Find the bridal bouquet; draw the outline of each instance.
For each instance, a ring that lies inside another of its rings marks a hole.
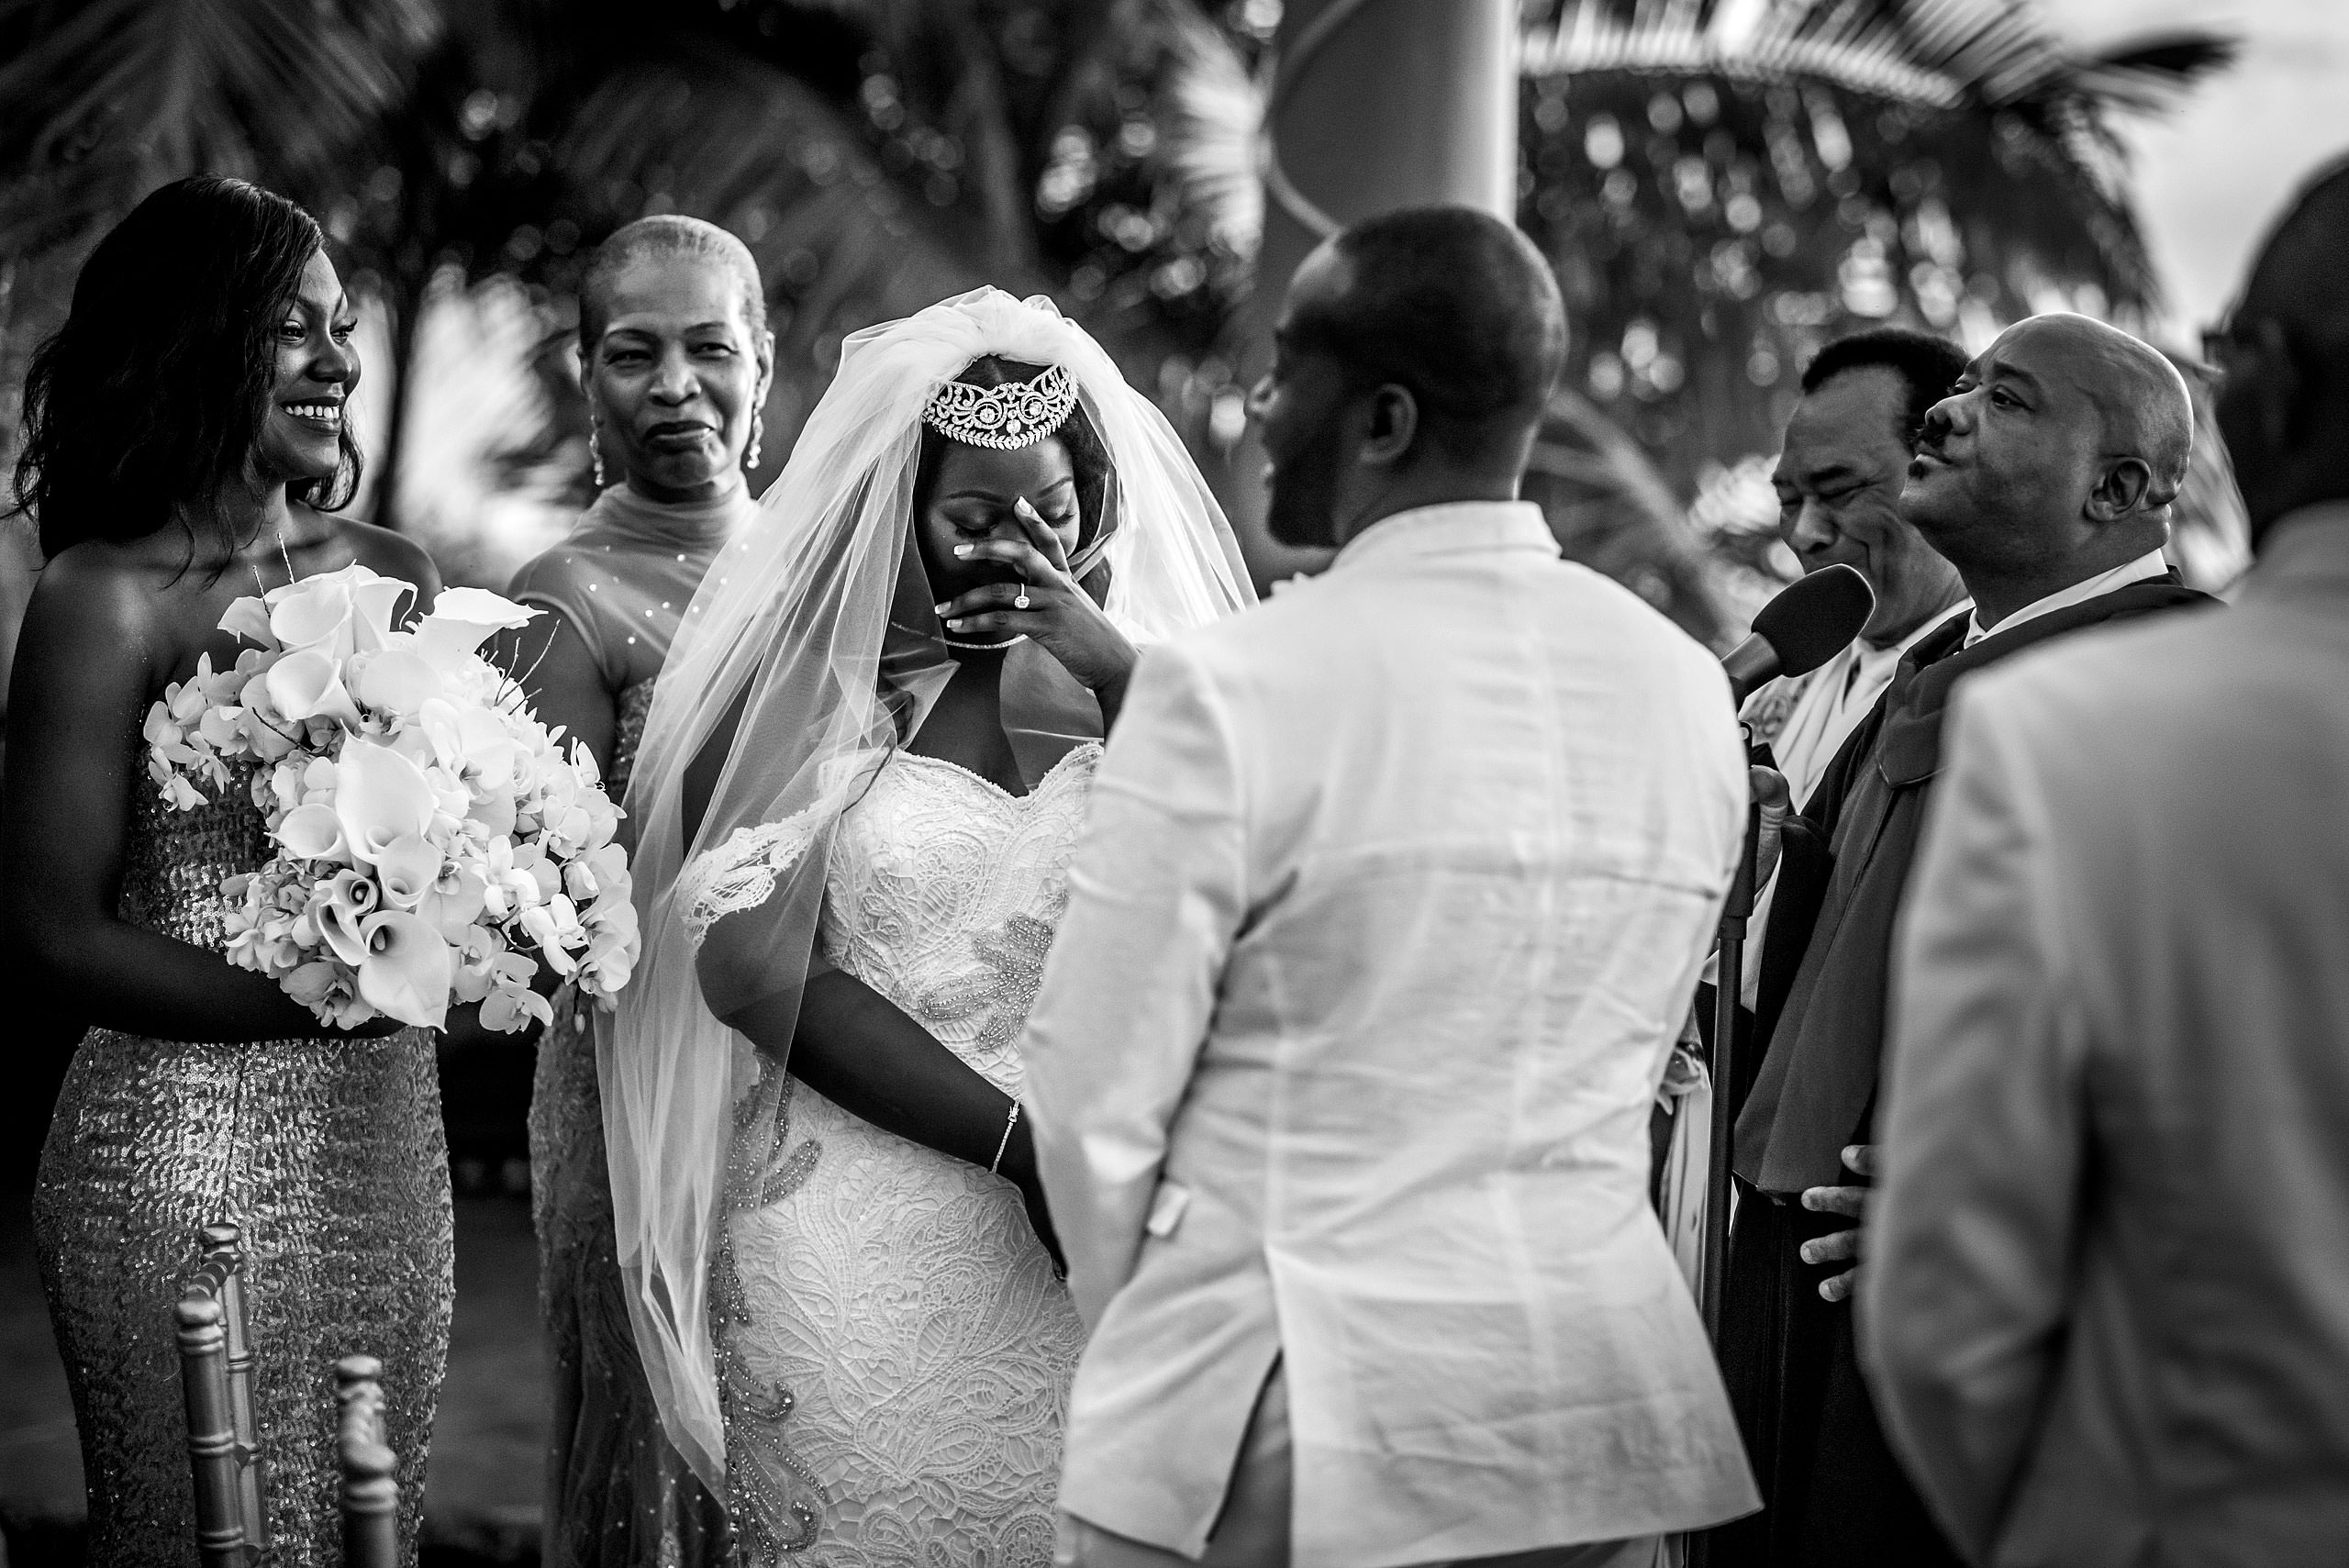
[[[254,873],[228,878],[229,962],[272,977],[323,1022],[346,1029],[382,1015],[410,1024],[442,1028],[451,1004],[480,1002],[485,1028],[513,1033],[552,1010],[529,985],[541,961],[607,1006],[629,980],[640,949],[625,853],[613,840],[619,817],[584,745],[563,752],[507,677],[477,651],[487,638],[540,613],[476,588],[446,589],[429,616],[402,629],[394,612],[415,587],[357,564],[234,602],[219,624],[250,643],[230,670],[216,671],[206,655],[192,680],[169,686],[144,723],[150,776],[172,806],[189,810],[231,782],[243,762],[275,851]]]

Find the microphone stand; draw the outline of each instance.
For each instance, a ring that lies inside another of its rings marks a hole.
[[[1703,1322],[1718,1351],[1720,1342],[1732,1184],[1731,1166],[1732,1145],[1731,1088],[1736,1062],[1736,1037],[1748,921],[1754,905],[1760,815],[1759,805],[1749,805],[1743,847],[1719,925],[1715,1010],[1710,1065],[1712,1081],[1711,1114],[1701,1273]]]

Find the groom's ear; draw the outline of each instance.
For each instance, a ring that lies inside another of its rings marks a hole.
[[[1362,462],[1371,466],[1390,467],[1402,461],[1410,450],[1420,421],[1416,398],[1408,387],[1393,383],[1379,385],[1368,397],[1368,428],[1357,449]]]

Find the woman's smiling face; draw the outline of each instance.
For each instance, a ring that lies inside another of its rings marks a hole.
[[[361,364],[351,341],[357,322],[331,262],[322,250],[310,256],[295,295],[273,327],[275,373],[269,403],[256,437],[253,456],[255,475],[268,484],[331,479],[343,459],[342,441],[348,397],[360,380]]]

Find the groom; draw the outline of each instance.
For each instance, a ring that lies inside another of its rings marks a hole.
[[[1179,1563],[1351,1568],[1486,1562],[1587,1568],[1648,1562],[1655,1536],[1738,1516],[1757,1502],[1707,1341],[1647,1196],[1649,1110],[1742,842],[1746,773],[1725,683],[1712,660],[1631,595],[1560,558],[1538,508],[1514,498],[1564,344],[1562,304],[1544,261],[1514,228],[1468,209],[1431,207],[1372,219],[1323,244],[1296,273],[1254,410],[1274,464],[1270,528],[1285,543],[1341,547],[1325,576],[1144,655],[1105,760],[1023,1054],[1038,1158],[1090,1339],[1068,1410],[1061,1561],[1097,1568]]]

